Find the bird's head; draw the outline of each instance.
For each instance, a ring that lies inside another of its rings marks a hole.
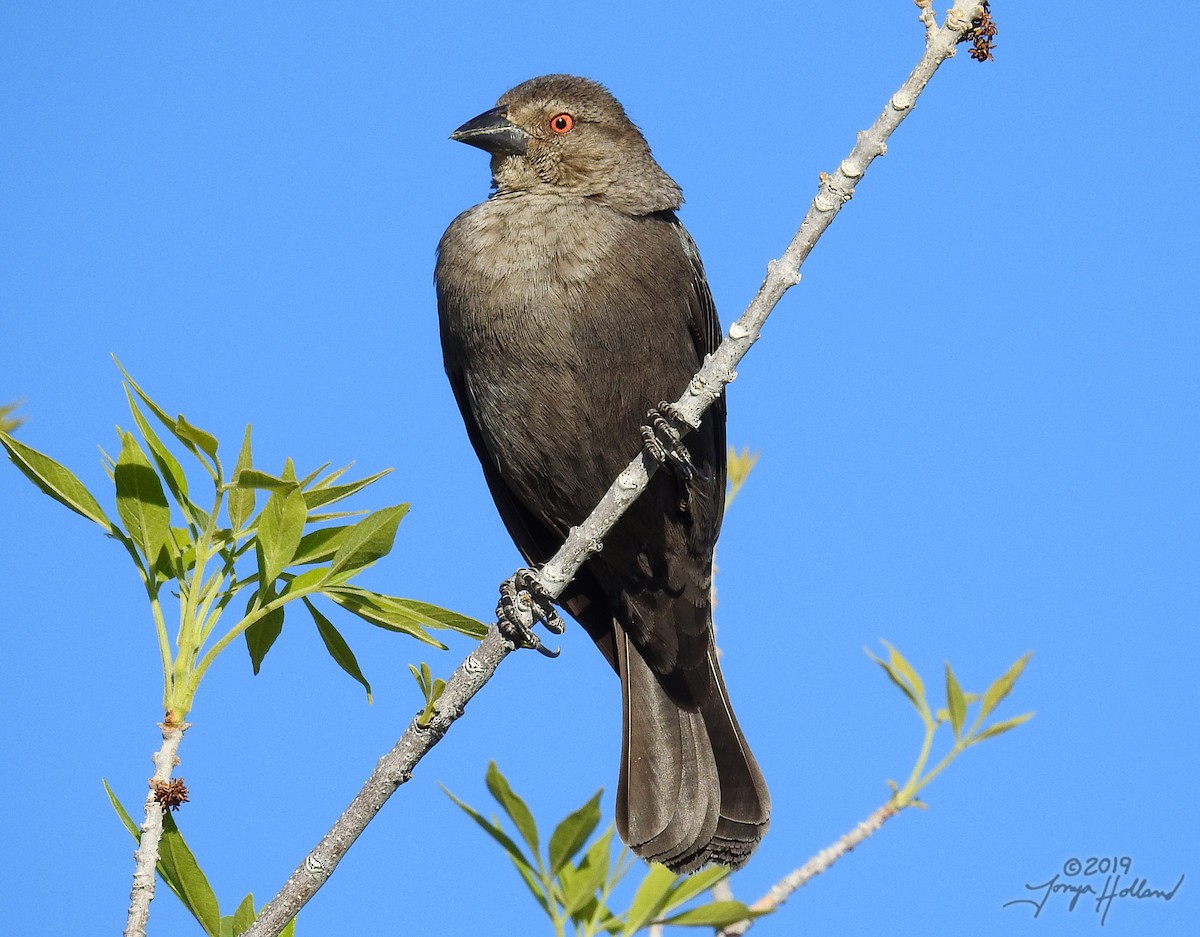
[[[493,182],[499,194],[540,191],[585,197],[632,215],[678,208],[682,201],[681,189],[656,163],[642,134],[626,114],[619,102],[601,85],[588,79],[565,75],[549,75],[528,80],[501,95],[497,106],[468,121],[451,134],[452,139],[482,148],[492,154]]]

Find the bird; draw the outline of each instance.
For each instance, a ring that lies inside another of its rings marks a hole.
[[[675,214],[683,202],[681,188],[656,162],[644,137],[611,92],[591,79],[559,74],[532,78],[503,93],[495,106],[458,127],[450,137],[491,154],[492,193],[452,221],[437,247],[435,283],[445,370],[496,507],[516,546],[531,567],[546,563],[644,444],[643,428],[659,402],[676,399],[721,339],[721,327],[696,245]],[[724,508],[726,477],[726,402],[720,396],[683,442],[687,466],[657,473],[557,600],[585,629],[621,679],[622,745],[615,814],[619,835],[636,855],[685,874],[711,863],[738,868],[746,863],[769,827],[770,799],[766,784],[729,701],[715,646],[711,598],[713,555]]]

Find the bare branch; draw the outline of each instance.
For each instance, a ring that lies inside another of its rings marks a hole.
[[[787,289],[799,282],[799,268],[853,191],[872,160],[886,151],[886,140],[911,110],[921,91],[967,30],[983,4],[959,0],[943,28],[927,35],[926,49],[916,67],[868,131],[859,133],[856,145],[833,174],[821,174],[819,189],[791,243],[780,258],[769,263],[765,280],[747,309],[730,327],[726,339],[706,361],[675,405],[678,414],[696,428],[702,415],[736,376],[735,368],[758,337],[765,320]],[[431,722],[422,728],[414,721],[391,751],[385,755],[345,812],[289,878],[279,893],[265,908],[243,937],[274,937],[327,880],[346,851],[394,791],[411,776],[412,769],[461,714],[467,702],[480,690],[513,648],[492,625],[482,643],[471,652],[450,678]],[[564,545],[538,573],[539,584],[553,597],[558,597],[588,558],[601,550],[604,536],[642,492],[658,465],[643,451],[624,469],[586,520],[571,531]]]
[[[443,736],[462,713],[467,703],[491,677],[502,660],[514,650],[493,625],[478,646],[471,651],[450,677],[436,705],[436,711],[426,726],[420,726],[415,718],[392,750],[383,756],[361,789],[329,831],[294,871],[278,894],[267,904],[243,937],[275,937],[329,878],[347,851],[391,795],[410,778],[416,765]]]
[[[177,751],[188,724],[161,724],[163,745],[153,757],[155,772],[149,780],[150,791],[145,802],[145,819],[140,828],[139,844],[135,853],[135,869],[124,937],[145,937],[151,901],[154,897],[156,881],[155,872],[159,854],[158,849],[163,830],[163,807],[157,798],[156,789],[168,781],[178,760]]]
[[[855,828],[772,886],[764,896],[750,905],[751,910],[763,913],[773,911],[785,902],[790,895],[816,876],[826,871],[840,858],[876,832],[889,819],[897,814],[899,809],[889,800]],[[752,925],[755,919],[747,919],[718,931],[717,937],[741,937]]]

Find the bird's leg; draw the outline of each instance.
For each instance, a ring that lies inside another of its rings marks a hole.
[[[517,648],[531,648],[548,657],[557,657],[561,651],[546,648],[533,630],[533,626],[539,622],[543,623],[551,633],[560,634],[565,633],[565,624],[555,608],[551,597],[541,585],[534,570],[523,567],[501,585],[499,602],[496,609],[498,627],[502,635]]]
[[[651,457],[675,476],[683,486],[693,480],[708,481],[707,477],[697,468],[688,449],[683,443],[683,436],[694,428],[678,413],[674,405],[665,401],[648,411],[648,424],[641,427],[641,433],[646,450]]]

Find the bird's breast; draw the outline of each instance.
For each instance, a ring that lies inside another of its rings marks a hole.
[[[492,199],[461,215],[448,234],[461,248],[455,252],[462,275],[477,283],[485,283],[503,297],[525,303],[538,295],[570,294],[603,280],[613,268],[613,258],[621,243],[622,218],[615,212],[579,199],[523,194]]]

